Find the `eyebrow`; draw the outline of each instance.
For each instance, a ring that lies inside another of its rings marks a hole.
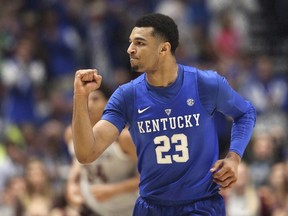
[[[145,41],[146,43],[147,40],[141,37],[137,37],[132,40],[142,41]],[[132,41],[131,37],[130,39],[129,37],[129,41]]]

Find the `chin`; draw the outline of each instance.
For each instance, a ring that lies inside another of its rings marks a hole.
[[[141,70],[138,66],[131,66],[131,70],[134,72],[139,72],[140,73],[145,71]]]

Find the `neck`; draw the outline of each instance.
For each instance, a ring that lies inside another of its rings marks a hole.
[[[155,70],[153,71],[147,71],[146,74],[146,79],[149,84],[153,86],[160,87],[166,87],[173,83],[177,78],[178,72],[178,66],[175,59],[172,61],[165,61],[169,63],[166,63],[160,64],[161,66]]]

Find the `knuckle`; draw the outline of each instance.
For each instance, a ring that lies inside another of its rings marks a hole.
[[[76,71],[76,74],[80,74],[84,73],[84,70],[82,69],[80,69]]]

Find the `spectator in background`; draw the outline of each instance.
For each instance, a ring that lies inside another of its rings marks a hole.
[[[4,154],[3,158],[0,162],[0,202],[1,204],[1,199],[5,196],[1,194],[5,192],[5,185],[9,180],[10,179],[15,176],[19,176],[23,175],[25,166],[27,162],[27,157],[28,157],[26,149],[26,144],[20,129],[16,126],[11,125],[5,129],[3,144],[4,146]]]
[[[79,179],[77,179],[77,184],[71,184],[67,183],[63,192],[55,198],[50,212],[49,216],[95,216],[95,214],[85,205],[83,196],[82,196],[79,183]]]
[[[1,193],[0,208],[0,215],[7,216],[15,216],[15,209],[17,201],[18,200],[20,196],[22,196],[25,190],[25,186],[26,187],[24,178],[21,176],[13,176],[7,180],[5,184],[5,188],[2,194]]]
[[[226,77],[228,81],[233,87],[235,90],[239,91],[239,89],[243,87],[251,78],[251,77],[255,71],[255,64],[254,59],[250,52],[247,50],[241,50],[238,55],[238,58],[230,65],[225,65],[225,62],[220,62],[219,60],[219,70],[221,71],[222,75]]]
[[[207,1],[206,0],[208,9],[212,18],[209,27],[210,32],[212,41],[215,36],[219,30],[220,26],[218,21],[222,16],[222,14],[228,12],[232,22],[232,27],[236,30],[238,35],[241,39],[241,47],[244,49],[249,49],[250,41],[250,23],[249,23],[251,15],[258,10],[259,6],[256,0],[236,0],[232,1],[228,0],[211,0]]]
[[[287,133],[286,129],[288,126],[288,120],[287,116],[288,106],[288,85],[287,78],[284,76],[278,75],[274,68],[274,63],[270,57],[266,55],[262,55],[257,57],[256,62],[256,67],[254,73],[249,78],[246,83],[243,83],[239,90],[240,94],[245,98],[249,100],[253,103],[258,114],[257,121],[254,132],[257,133],[270,133],[273,137],[274,141],[276,142],[277,148],[281,148],[283,152],[287,151]],[[283,153],[279,156],[283,159],[288,156]]]
[[[260,201],[256,188],[251,179],[251,175],[249,166],[245,163],[247,162],[242,161],[238,168],[238,179],[233,189],[229,190],[225,196],[226,196],[226,205],[227,215],[230,216],[257,216],[259,215],[260,205]]]
[[[125,14],[126,14],[134,21],[140,16],[138,15],[142,15],[148,12],[150,12],[154,10],[156,6],[157,5],[163,1],[145,0],[146,1],[140,0],[119,0],[121,1],[115,0],[111,0],[107,1],[110,2],[109,7],[109,8],[117,2],[122,2],[117,5],[118,6],[122,5],[122,8]]]
[[[253,135],[249,151],[247,154],[247,157],[248,163],[250,167],[251,173],[253,173],[252,177],[252,181],[254,185],[258,188],[263,185],[267,183],[269,177],[269,173],[271,168],[276,161],[276,155],[277,149],[272,136],[268,133],[262,134],[255,134]]]
[[[181,48],[185,49],[185,54],[187,59],[191,60],[191,55],[194,55],[196,51],[197,52],[195,48],[196,48],[197,45],[193,43],[193,34],[191,34],[192,30],[192,26],[190,26],[189,19],[189,9],[184,1],[177,1],[169,0],[167,1],[160,1],[155,9],[155,12],[158,13],[164,14],[169,16],[175,20],[175,22],[178,26],[180,34],[179,35],[180,44],[185,44],[185,46]]]
[[[219,30],[212,42],[215,49],[215,51],[219,57],[221,61],[230,61],[232,62],[239,57],[238,56],[242,43],[242,39],[237,29],[236,30],[233,24],[233,18],[230,13],[230,11],[224,11],[220,14],[219,19]]]
[[[79,65],[88,65],[89,63],[88,58],[89,58],[87,50],[88,46],[87,41],[87,29],[85,21],[85,13],[86,13],[85,9],[87,2],[87,1],[80,0],[82,1],[68,0],[65,1],[58,1],[57,3],[61,5],[63,12],[62,18],[63,16],[65,17],[61,19],[61,22],[64,22],[67,27],[68,25],[71,30],[76,33],[72,33],[72,42],[75,44],[74,47],[75,51],[74,53],[76,58]],[[74,40],[76,43],[73,42]],[[80,44],[79,42],[80,39]]]
[[[67,147],[63,139],[63,136],[65,128],[65,124],[58,120],[52,119],[43,124],[39,129],[39,134],[41,138],[38,140],[38,144],[42,146],[42,153],[41,157],[38,156],[45,165],[47,170],[49,173],[51,182],[55,190],[62,191],[63,187],[65,184],[68,176],[71,160]]]
[[[55,198],[55,193],[53,188],[51,184],[49,175],[43,162],[38,159],[32,158],[27,164],[25,168],[25,176],[24,174],[26,185],[26,189],[23,194],[19,198],[16,208],[16,212],[15,216],[31,215],[44,216],[49,216],[49,212],[52,206],[53,199]]]
[[[99,68],[102,72],[102,76],[106,78],[107,84],[110,88],[115,88],[115,76],[117,79],[117,72],[122,72],[123,68],[126,69],[125,74],[129,75],[128,71],[129,59],[126,54],[126,50],[128,45],[127,40],[129,36],[128,28],[130,27],[131,20],[123,13],[117,13],[113,11],[109,10],[107,1],[101,0],[97,0],[91,2],[87,4],[87,15],[86,19],[87,25],[87,45],[89,46],[90,66],[88,67],[95,68]],[[123,77],[124,73],[121,74]]]
[[[15,51],[12,56],[4,60],[1,66],[1,79],[5,87],[6,94],[2,106],[4,117],[7,123],[13,123],[18,124],[27,123],[36,123],[37,117],[36,109],[37,105],[36,101],[35,96],[37,89],[45,80],[46,73],[45,69],[44,64],[41,60],[35,59],[33,54],[34,48],[34,42],[27,38],[20,39],[15,47]]]
[[[70,25],[61,23],[58,11],[52,8],[46,8],[43,12],[41,16],[42,18],[41,23],[42,25],[39,31],[40,36],[40,40],[45,57],[45,62],[47,66],[48,76],[49,80],[56,80],[65,78],[71,74],[79,66],[79,62],[77,58],[81,49],[81,38],[78,32],[72,27]]]
[[[286,171],[285,163],[281,162],[273,165],[269,173],[269,178],[267,184],[264,185],[258,189],[259,191],[259,195],[261,199],[262,203],[261,215],[266,216],[270,215],[275,216],[286,216],[288,211],[288,179],[285,171]]]
[[[21,1],[1,1],[0,16],[0,39],[1,37],[0,44],[0,60],[1,62],[3,57],[4,58],[11,54],[13,52],[13,48],[16,43],[23,30],[21,27],[21,24],[19,18],[19,11],[21,7],[22,3]]]
[[[247,83],[243,85],[240,89],[241,94],[246,98],[252,101],[258,114],[261,116],[270,113],[278,113],[287,112],[288,108],[288,87],[287,80],[281,76],[277,76],[277,71],[274,71],[274,66],[271,57],[266,55],[262,55],[257,57],[256,62],[256,67],[253,76],[251,76]]]

